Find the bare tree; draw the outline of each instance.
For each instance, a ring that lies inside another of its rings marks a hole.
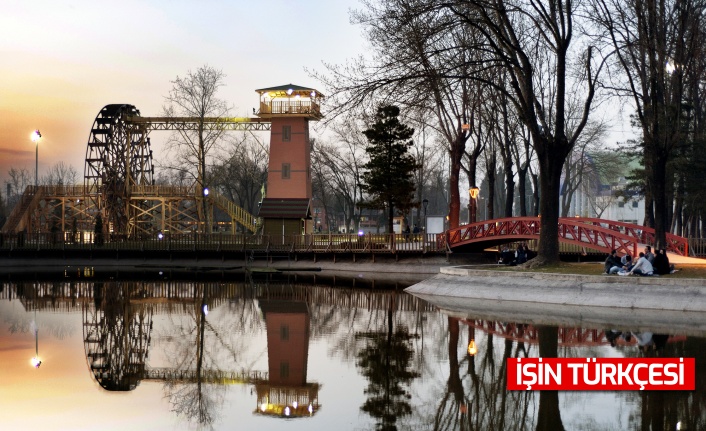
[[[268,152],[266,147],[254,137],[248,137],[240,142],[232,142],[232,146],[228,152],[232,155],[226,160],[213,166],[210,176],[213,184],[226,197],[251,213],[257,213],[257,204],[263,199],[262,190],[267,178],[267,172]]]
[[[8,183],[10,187],[10,192],[7,198],[7,204],[8,208],[13,207],[19,199],[19,196],[24,192],[28,185],[32,184],[32,177],[26,168],[15,169],[17,168],[11,168],[8,172],[9,179]]]
[[[78,174],[75,168],[71,165],[69,165],[62,161],[60,161],[52,166],[42,180],[41,179],[42,184],[51,185],[75,185],[78,177]]]
[[[683,128],[686,102],[684,78],[691,75],[695,67],[703,69],[695,54],[700,52],[704,43],[703,14],[706,3],[702,0],[640,0],[636,1],[596,0],[591,15],[604,31],[604,42],[616,50],[618,67],[623,73],[615,75],[614,87],[617,94],[627,96],[632,102],[636,110],[635,119],[641,130],[646,193],[646,224],[654,226],[656,247],[660,248],[665,246],[671,208],[670,191],[674,183],[673,176],[668,173],[668,163],[685,137]]]
[[[542,225],[537,257],[534,264],[541,264],[559,261],[558,225],[560,181],[563,164],[585,127],[595,94],[597,76],[602,64],[595,68],[594,48],[573,49],[576,5],[569,1],[552,0],[544,2],[536,0],[487,0],[453,1],[442,3],[428,0],[424,2],[429,10],[447,12],[458,20],[458,25],[467,26],[482,35],[479,47],[490,57],[473,65],[475,70],[487,70],[489,64],[502,70],[507,75],[507,86],[489,83],[505,94],[530,133],[539,164]],[[578,116],[578,122],[570,135],[567,131],[567,93],[582,94],[583,108]]]
[[[380,100],[417,111],[417,117],[432,117],[435,121],[427,121],[445,140],[449,157],[449,227],[457,227],[459,223],[460,201],[460,172],[466,144],[475,125],[473,107],[480,102],[477,86],[471,84],[468,78],[470,71],[466,62],[477,58],[478,53],[469,49],[472,36],[464,27],[447,27],[448,17],[418,13],[416,1],[394,0],[378,3],[366,3],[366,11],[355,13],[352,20],[365,27],[368,39],[373,47],[374,59],[370,63],[360,60],[346,68],[329,66],[329,76],[316,76],[331,88],[334,114],[348,110],[353,106],[375,105]],[[468,154],[477,158],[475,149]],[[447,72],[450,67],[454,73]]]
[[[476,94],[467,83],[477,81],[493,87],[505,95],[530,133],[539,166],[542,226],[536,264],[559,261],[558,224],[561,171],[565,160],[585,127],[595,94],[597,74],[603,63],[594,59],[594,47],[572,43],[578,36],[574,30],[576,4],[558,0],[481,0],[440,2],[433,0],[388,0],[368,4],[369,14],[364,16],[371,28],[369,39],[375,50],[375,63],[370,66],[360,62],[348,70],[332,69],[331,83],[335,94],[347,94],[340,106],[350,103],[359,104],[376,93],[388,98],[410,98],[409,103],[432,99],[431,108],[455,125],[451,150],[450,191],[451,197],[450,226],[454,228],[459,205],[457,169],[473,124],[470,107]],[[567,133],[567,93],[583,94],[583,108],[572,134]],[[497,82],[498,75],[506,77],[506,82]],[[358,81],[350,76],[363,76]],[[464,124],[471,125],[465,132]]]
[[[199,219],[203,221],[203,232],[211,232],[211,225],[207,219],[209,211],[206,207],[206,201],[203,197],[204,189],[209,186],[207,163],[219,143],[223,133],[222,129],[205,127],[205,118],[218,118],[226,116],[230,109],[225,101],[217,97],[217,92],[224,84],[225,74],[221,71],[208,66],[202,66],[194,72],[190,71],[182,78],[178,76],[172,83],[172,88],[165,98],[166,103],[163,109],[165,116],[173,118],[178,117],[188,117],[197,120],[197,131],[180,131],[171,136],[167,144],[168,151],[176,151],[175,162],[165,167],[176,170],[184,170],[195,179],[197,198],[201,203],[199,207]],[[192,170],[196,166],[196,173]]]
[[[561,192],[561,216],[565,217],[569,216],[571,203],[576,192],[580,189],[583,182],[588,175],[598,169],[592,162],[590,154],[597,151],[603,144],[607,132],[605,123],[601,122],[589,122],[583,134],[567,158],[564,168],[564,177]]]
[[[362,133],[350,132],[363,129],[365,125],[347,117],[342,119],[333,125],[333,135],[336,143],[318,143],[314,147],[312,155],[314,168],[318,183],[319,197],[325,205],[327,217],[339,210],[343,215],[346,230],[352,227],[359,227],[360,212],[356,213],[363,196],[360,186],[363,166],[368,159],[365,153],[366,139]]]

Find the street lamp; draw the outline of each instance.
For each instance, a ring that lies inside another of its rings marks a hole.
[[[38,187],[38,143],[42,136],[41,135],[40,131],[38,129],[33,132],[32,131],[31,138],[32,142],[34,142],[36,147],[35,150],[35,188]]]
[[[208,198],[210,192],[208,187],[204,187],[202,191],[204,199],[203,201],[204,223],[204,233],[211,233],[211,228],[209,220],[209,210],[208,203],[206,199],[207,198]]]
[[[476,200],[479,194],[479,188],[474,186],[469,189],[470,200],[469,201],[469,223],[476,223]]]
[[[35,335],[35,355],[30,361],[33,367],[38,368],[39,368],[42,362],[39,357],[38,354],[38,327],[36,315],[36,303],[34,312],[35,316],[34,323],[35,329],[34,327]]]
[[[426,234],[427,222],[427,208],[429,203],[428,199],[424,198],[422,202],[424,211],[424,230]]]

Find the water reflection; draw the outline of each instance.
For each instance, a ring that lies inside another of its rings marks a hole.
[[[539,391],[539,404],[537,418],[537,431],[547,431],[554,430],[559,431],[564,430],[559,404],[559,395],[558,391],[547,390],[545,391]],[[559,331],[557,327],[545,326],[537,328],[538,333],[539,353],[540,357],[554,358],[558,357]]]
[[[428,304],[394,289],[330,287],[328,282],[299,277],[252,279],[244,277],[238,282],[112,281],[28,282],[2,285],[1,302],[20,300],[24,312],[3,313],[0,336],[28,334],[34,343],[33,320],[43,335],[43,354],[57,346],[51,340],[69,338],[75,333],[82,339],[87,368],[100,392],[128,391],[131,397],[145,397],[137,388],[144,382],[157,383],[172,413],[202,428],[231,429],[235,420],[244,428],[291,429],[355,429],[506,430],[612,429],[651,430],[706,429],[706,341],[701,337],[649,331],[640,324],[612,329],[574,328],[543,323],[509,322],[506,316],[478,318],[440,313]],[[696,392],[542,392],[506,390],[506,360],[510,357],[696,357]],[[60,314],[80,316],[82,330],[61,320]],[[468,343],[473,339],[477,352],[469,356]],[[0,365],[8,353],[0,350]]]
[[[397,430],[396,420],[413,413],[409,400],[411,396],[408,389],[412,381],[421,374],[412,370],[413,347],[410,342],[414,335],[410,334],[407,327],[399,324],[395,325],[393,304],[398,295],[393,294],[387,310],[387,325],[373,331],[356,333],[356,339],[365,341],[364,346],[358,351],[356,364],[361,373],[368,381],[366,392],[367,397],[360,409],[376,419],[376,430],[385,431]]]

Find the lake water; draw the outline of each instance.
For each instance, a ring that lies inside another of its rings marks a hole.
[[[238,273],[227,280],[182,281],[157,277],[149,280],[99,281],[89,278],[3,282],[0,294],[0,430],[171,430],[194,429],[233,430],[552,430],[706,430],[706,337],[697,330],[678,333],[645,330],[639,323],[605,335],[604,327],[587,328],[538,326],[486,313],[482,317],[446,314],[401,290],[407,284],[340,277],[282,275],[253,277]],[[505,360],[510,357],[537,357],[540,340],[557,339],[557,357],[696,357],[696,391],[590,392],[506,391]],[[478,347],[474,357],[467,353],[469,339]],[[37,368],[31,362],[35,356],[42,362]]]

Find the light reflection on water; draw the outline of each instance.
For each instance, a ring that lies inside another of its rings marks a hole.
[[[79,281],[3,283],[0,295],[0,403],[5,413],[0,419],[1,429],[209,429],[466,430],[646,429],[663,430],[706,428],[706,339],[697,335],[633,333],[627,328],[606,334],[603,329],[538,326],[490,316],[461,318],[446,315],[425,302],[402,292],[401,285],[357,281],[355,289],[349,280],[299,276],[249,278],[244,275],[237,281]],[[505,358],[535,356],[560,357],[659,356],[696,358],[696,392],[541,392],[505,391]],[[37,370],[28,363],[36,351],[43,362]],[[477,353],[470,357],[466,351],[470,340],[475,341]]]

